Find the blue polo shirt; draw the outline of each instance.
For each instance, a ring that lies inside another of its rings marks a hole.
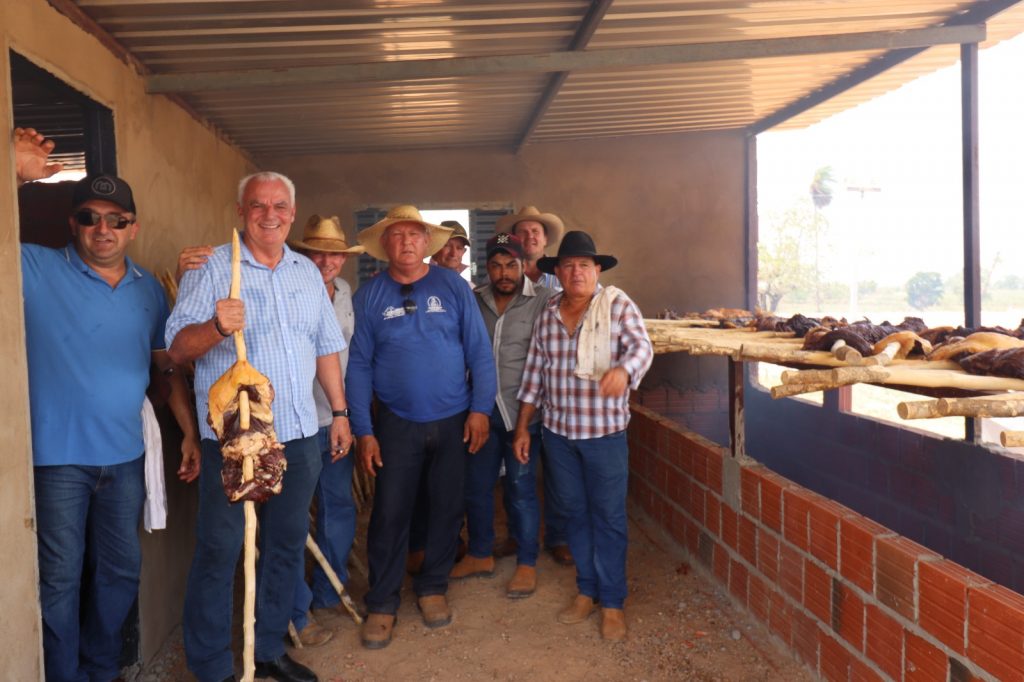
[[[149,378],[152,351],[164,348],[164,328],[169,312],[164,292],[154,277],[127,259],[125,277],[113,288],[82,260],[72,244],[59,250],[28,244],[21,246],[21,256],[34,464],[38,466],[59,465],[109,466],[133,460],[143,453],[141,410]]]

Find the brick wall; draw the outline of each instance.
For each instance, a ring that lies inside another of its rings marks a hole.
[[[826,680],[950,680],[1024,680],[1024,597],[990,581],[834,501],[810,491],[752,461],[740,465],[731,461],[724,449],[644,407],[635,404],[629,434],[632,497],[689,552],[691,556],[804,663]]]
[[[641,405],[715,442],[722,443],[729,443],[728,393],[716,385],[707,384],[698,388],[691,387],[681,388],[666,382],[651,386],[646,382],[632,396],[633,402]]]

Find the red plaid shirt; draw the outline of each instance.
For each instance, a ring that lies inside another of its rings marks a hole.
[[[598,382],[582,379],[574,375],[577,359],[577,344],[582,318],[572,336],[568,335],[559,315],[559,306],[563,293],[557,293],[548,303],[535,324],[518,399],[542,409],[544,427],[568,439],[591,439],[624,430],[629,422],[629,390],[617,397],[600,397]],[[620,294],[611,304],[611,366],[624,368],[630,376],[630,388],[636,389],[652,362],[653,349],[638,308],[625,294]],[[589,308],[584,317],[591,314]]]

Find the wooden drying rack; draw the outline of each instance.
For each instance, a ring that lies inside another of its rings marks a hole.
[[[931,396],[928,400],[901,402],[896,409],[904,420],[956,416],[974,418],[1023,416],[1024,412],[1024,394],[1010,391],[1024,391],[1024,380],[1000,377],[973,375],[963,371],[956,362],[918,359],[893,360],[880,356],[842,360],[830,351],[802,351],[803,339],[796,338],[792,332],[758,332],[747,328],[721,329],[716,321],[646,319],[645,323],[656,353],[686,352],[692,355],[717,355],[729,358],[730,426],[733,456],[744,455],[742,362],[761,361],[793,368],[782,373],[782,383],[771,388],[772,398],[779,398],[832,389],[859,383],[875,384]],[[1006,447],[1024,446],[1024,431],[1006,431],[1001,434],[1001,444]]]

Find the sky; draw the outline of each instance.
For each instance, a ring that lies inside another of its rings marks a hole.
[[[880,284],[903,284],[915,271],[937,271],[947,276],[962,270],[962,229],[960,104],[960,64],[918,79],[897,90],[802,130],[770,132],[758,136],[758,194],[761,233],[771,229],[771,217],[804,196],[817,168],[830,165],[837,180],[833,203],[824,211],[831,224],[828,268],[838,282],[874,280]],[[995,279],[1013,273],[1024,276],[1024,239],[1021,229],[1024,208],[1024,35],[979,52],[979,73],[981,218],[981,255],[983,268],[995,266]]]

